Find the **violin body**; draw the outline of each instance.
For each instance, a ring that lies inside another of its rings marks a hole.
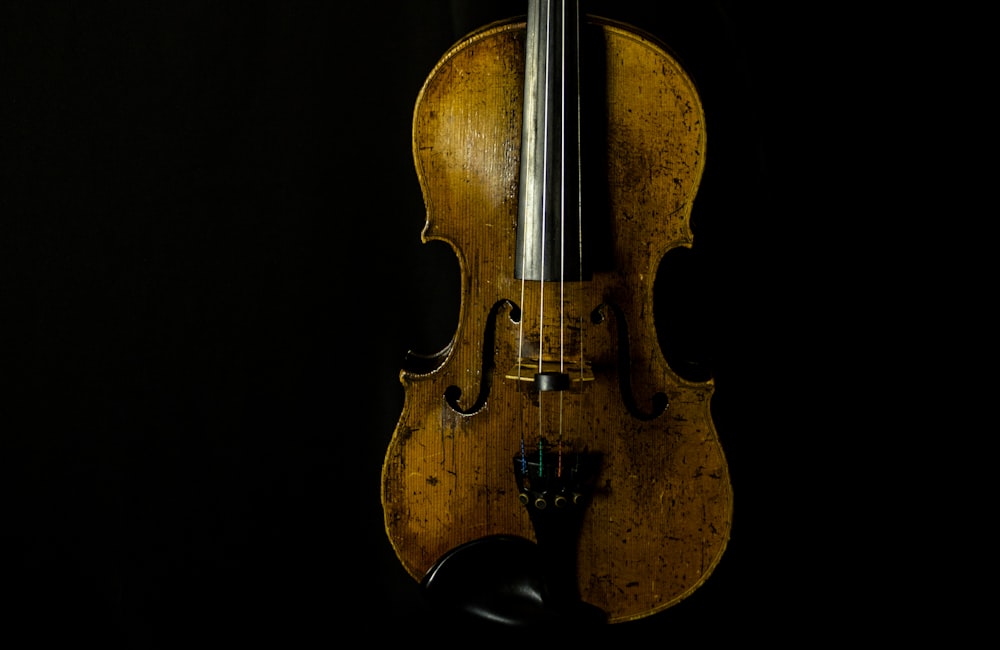
[[[648,616],[679,602],[702,584],[720,560],[731,532],[732,494],[727,464],[709,411],[714,383],[687,381],[672,370],[661,353],[653,320],[653,286],[662,257],[672,248],[691,246],[690,213],[703,170],[705,143],[704,116],[695,87],[674,58],[653,37],[611,20],[587,17],[588,37],[599,39],[602,62],[601,152],[596,158],[606,191],[598,208],[606,254],[587,279],[564,282],[523,281],[515,277],[524,87],[525,19],[496,22],[468,35],[443,56],[421,89],[414,112],[413,153],[428,216],[421,239],[448,242],[459,261],[462,297],[457,326],[447,347],[432,356],[410,355],[400,378],[405,390],[403,409],[387,450],[382,471],[382,500],[387,535],[404,568],[419,581],[448,550],[488,535],[512,535],[537,540],[537,529],[514,468],[534,451],[523,451],[523,431],[559,430],[560,445],[589,460],[585,502],[574,529],[573,560],[580,599],[604,611],[612,624]],[[566,390],[546,391],[519,377],[525,358],[553,364],[557,347],[584,353],[580,379]],[[558,311],[537,305],[560,304]]]

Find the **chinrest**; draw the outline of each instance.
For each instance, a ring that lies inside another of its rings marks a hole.
[[[522,536],[494,535],[467,542],[453,549],[440,558],[425,575],[421,582],[423,594],[433,609],[456,620],[502,627],[579,627],[606,623],[604,612],[575,598],[568,598],[558,595],[565,591],[552,584],[538,545]]]

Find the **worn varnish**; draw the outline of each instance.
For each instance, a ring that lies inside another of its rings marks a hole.
[[[703,169],[706,138],[701,102],[689,78],[662,44],[637,29],[592,17],[588,34],[598,34],[603,59],[601,133],[605,148],[598,157],[608,190],[600,208],[610,260],[583,283],[523,283],[513,275],[517,225],[525,24],[516,20],[493,24],[463,39],[440,59],[418,96],[413,121],[413,154],[428,213],[422,239],[447,241],[460,261],[462,301],[454,338],[444,350],[428,358],[413,357],[401,376],[406,400],[383,465],[382,496],[387,534],[404,568],[418,580],[447,550],[492,533],[535,537],[511,464],[525,430],[561,428],[565,447],[599,453],[602,462],[582,521],[576,559],[580,598],[606,612],[611,623],[644,617],[679,602],[704,582],[723,554],[730,531],[732,496],[727,464],[709,412],[713,383],[685,381],[668,366],[658,345],[652,314],[653,284],[660,261],[668,250],[693,243],[688,221]],[[514,379],[519,358],[554,360],[561,348],[582,353],[592,374],[565,391],[539,393],[527,382]],[[539,291],[551,292],[544,304],[561,304],[560,310],[538,311]],[[657,392],[665,395],[670,406],[658,416]]]

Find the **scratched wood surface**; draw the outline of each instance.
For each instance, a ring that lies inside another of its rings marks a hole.
[[[606,53],[607,213],[613,264],[588,281],[549,286],[514,279],[525,24],[514,21],[493,24],[466,38],[448,51],[426,80],[415,109],[413,151],[428,215],[422,239],[449,242],[460,262],[462,303],[453,339],[442,352],[400,372],[406,399],[382,466],[382,499],[387,534],[404,568],[417,580],[449,549],[482,536],[503,533],[535,538],[526,510],[518,499],[512,463],[522,436],[560,429],[566,445],[601,452],[603,464],[582,525],[577,559],[579,588],[583,600],[608,612],[610,623],[645,617],[677,603],[701,585],[720,560],[731,532],[732,495],[727,464],[709,411],[713,382],[689,382],[672,371],[659,349],[652,312],[653,284],[661,257],[672,248],[693,243],[688,219],[702,173],[706,140],[702,108],[694,85],[662,45],[636,29],[592,18]],[[506,376],[521,358],[555,360],[563,347],[591,366],[594,380],[575,384],[572,390],[540,395]],[[635,415],[652,412],[655,393],[664,393],[670,402],[666,412],[649,420]],[[452,386],[460,390],[456,408],[447,402]],[[562,310],[539,306],[562,304]]]

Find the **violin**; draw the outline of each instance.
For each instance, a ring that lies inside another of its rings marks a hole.
[[[459,262],[461,298],[457,325],[449,344],[433,355],[408,354],[400,374],[405,400],[382,465],[381,496],[386,533],[403,568],[421,581],[442,557],[465,544],[494,536],[521,538],[545,547],[576,598],[603,612],[608,624],[640,619],[675,605],[702,585],[720,561],[729,540],[733,499],[728,467],[710,411],[714,382],[688,380],[672,369],[661,350],[653,315],[653,285],[665,253],[694,243],[689,220],[705,162],[706,130],[703,110],[695,85],[664,43],[635,27],[584,13],[573,0],[529,0],[527,15],[492,23],[465,36],[445,53],[426,78],[414,107],[412,153],[427,213],[421,240],[447,242]]]

